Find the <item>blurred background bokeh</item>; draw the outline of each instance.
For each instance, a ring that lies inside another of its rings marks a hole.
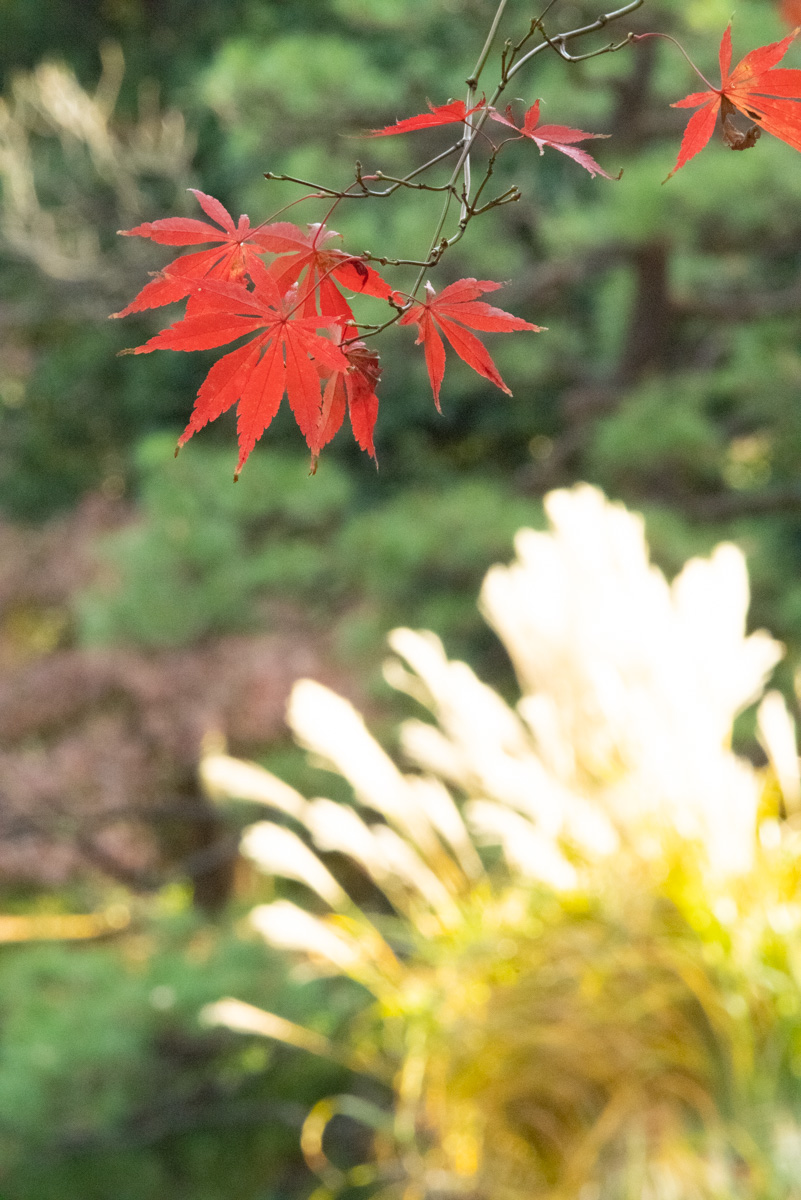
[[[111,321],[170,252],[116,231],[167,215],[195,215],[194,186],[259,223],[301,193],[262,174],[283,172],[336,185],[350,180],[355,157],[388,172],[410,168],[444,144],[438,131],[380,144],[355,141],[357,133],[461,94],[496,5],[485,0],[0,0],[0,1099],[0,1195],[5,1200],[295,1200],[318,1184],[300,1150],[300,1129],[315,1102],[346,1087],[347,1066],[197,1022],[202,1007],[228,994],[335,1038],[365,1001],[349,981],[311,980],[241,925],[249,908],[295,887],[263,879],[239,854],[239,832],[255,816],[251,805],[216,806],[197,781],[200,756],[222,750],[259,762],[305,794],[348,798],[343,780],[305,761],[283,719],[293,681],[310,676],[357,702],[388,746],[413,703],[387,689],[381,673],[387,632],[398,624],[431,629],[505,698],[516,697],[511,660],[477,613],[476,596],[490,565],[510,560],[516,530],[544,528],[543,496],[584,479],[644,515],[652,557],[670,579],[692,557],[730,540],[746,554],[751,582],[750,626],[767,628],[787,649],[774,678],[791,703],[801,647],[801,359],[801,159],[770,136],[742,155],[715,143],[664,187],[687,116],[668,105],[694,88],[689,69],[672,46],[656,41],[572,67],[545,55],[515,81],[515,98],[544,100],[545,119],[612,136],[592,150],[618,182],[592,179],[561,155],[512,146],[495,168],[500,187],[519,184],[523,200],[477,220],[440,268],[437,286],[466,275],[506,281],[501,306],[550,330],[489,343],[513,399],[450,360],[440,416],[408,329],[383,335],[377,471],[344,429],[325,451],[315,478],[291,416],[281,412],[234,487],[235,425],[230,415],[201,431],[174,461],[173,448],[213,354],[116,357],[160,328],[160,312]],[[400,194],[389,200],[340,206],[331,222],[348,250],[418,257],[438,213],[431,196]],[[703,70],[714,72],[729,0],[648,0],[623,28],[675,32]],[[794,4],[744,0],[735,13],[735,55],[786,34]],[[734,728],[735,747],[761,769],[765,761],[748,712]],[[559,29],[596,17],[600,7],[585,0],[559,0]],[[324,219],[322,203],[308,200],[287,215],[299,223]],[[524,31],[532,13],[511,0],[507,32]],[[401,289],[414,277],[402,269],[387,277]]]

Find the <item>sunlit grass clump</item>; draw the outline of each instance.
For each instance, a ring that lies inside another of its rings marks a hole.
[[[762,698],[757,722],[770,765],[757,768],[730,748],[734,718],[760,697],[782,648],[765,633],[745,634],[749,584],[742,556],[734,546],[719,546],[710,559],[690,561],[672,586],[649,564],[641,520],[586,486],[548,496],[549,533],[520,532],[513,565],[491,569],[481,595],[482,612],[508,648],[522,693],[513,709],[427,633],[395,630],[387,678],[426,707],[434,719],[407,721],[400,733],[407,774],[377,744],[352,706],[315,682],[297,684],[288,714],[299,743],[351,784],[355,805],[305,798],[258,767],[213,754],[201,768],[210,794],[263,800],[277,815],[246,830],[242,849],[264,872],[303,882],[310,892],[307,907],[280,898],[251,912],[255,929],[317,970],[347,975],[365,988],[370,1000],[342,1045],[229,999],[206,1011],[207,1018],[336,1056],[387,1085],[385,1093],[354,1075],[353,1094],[319,1105],[306,1124],[302,1145],[326,1196],[364,1185],[370,1194],[418,1200],[460,1195],[475,1200],[747,1200],[801,1198],[801,946],[799,778],[793,725],[778,692]],[[334,1113],[346,1114],[372,1129],[369,1162],[338,1166],[326,1125]]]

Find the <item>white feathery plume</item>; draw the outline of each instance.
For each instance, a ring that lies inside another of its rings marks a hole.
[[[355,938],[335,929],[326,921],[285,900],[280,900],[272,903],[258,906],[251,911],[249,918],[252,925],[270,944],[276,947],[305,953],[312,961],[332,967],[338,972],[357,975],[367,962],[366,951]]]
[[[760,740],[779,783],[788,812],[796,813],[801,807],[801,777],[797,747],[796,725],[787,708],[786,701],[780,692],[773,690],[766,693],[757,710],[757,727]]]
[[[247,827],[242,835],[241,850],[266,874],[293,879],[303,883],[317,893],[334,910],[345,911],[352,907],[349,898],[333,876],[309,847],[292,831],[267,821],[262,821]]]
[[[471,826],[482,840],[500,844],[511,870],[527,878],[547,885],[558,891],[572,890],[579,881],[576,869],[568,862],[552,839],[543,836],[532,822],[502,805],[491,801],[473,800],[466,805],[466,814]]]
[[[211,753],[204,756],[200,763],[199,772],[201,783],[209,797],[214,800],[234,798],[259,802],[302,820],[306,800],[300,793],[257,764],[240,760],[224,754]]]
[[[309,680],[300,680],[292,690],[288,707],[288,720],[299,742],[349,781],[359,801],[380,814],[425,852],[437,846],[430,822],[407,787],[403,775],[367,730],[363,720],[350,703],[319,683]]]

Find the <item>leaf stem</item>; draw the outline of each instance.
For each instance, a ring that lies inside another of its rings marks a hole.
[[[657,37],[671,42],[677,47],[695,72],[707,86],[711,90],[715,92],[720,92],[720,88],[716,88],[703,74],[691,59],[677,39],[665,33],[659,32],[647,32],[640,34],[630,34],[628,39],[632,42],[637,42],[644,39]]]
[[[321,199],[326,197],[321,191],[316,191],[300,197],[284,205],[274,212],[257,226],[253,227],[251,233],[257,233],[270,224],[279,216],[294,206],[309,199]]]

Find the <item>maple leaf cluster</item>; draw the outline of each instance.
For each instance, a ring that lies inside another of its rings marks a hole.
[[[201,207],[216,225],[196,219],[170,218],[142,224],[122,234],[146,237],[166,245],[214,244],[213,248],[175,258],[115,318],[186,299],[185,316],[128,353],[139,354],[164,349],[183,351],[215,349],[251,334],[250,340],[217,360],[199,389],[190,421],[178,441],[178,449],[198,430],[237,404],[239,455],[235,478],[286,396],[316,464],[319,453],[341,427],[347,410],[357,444],[375,458],[373,433],[378,411],[376,389],[381,373],[379,355],[353,332],[358,328],[344,289],[395,302],[403,300],[370,265],[329,244],[340,235],[321,224],[311,224],[306,232],[285,221],[252,228],[246,215],[236,224],[219,200],[191,188]],[[400,324],[418,324],[418,343],[423,342],[437,409],[446,353],[436,328],[440,328],[463,361],[511,395],[484,346],[465,326],[498,332],[541,328],[476,299],[501,284],[469,279],[450,285],[438,297],[429,283],[426,302],[408,306]],[[264,260],[265,253],[275,256],[268,266]]]
[[[123,233],[170,245],[214,244],[213,248],[174,259],[117,317],[186,299],[185,316],[130,353],[147,353],[160,348],[187,351],[217,348],[247,335],[256,335],[215,362],[200,388],[190,420],[178,443],[179,448],[197,431],[237,403],[239,453],[237,476],[259,437],[269,425],[285,394],[314,458],[342,424],[347,406],[357,444],[375,457],[373,432],[378,406],[374,390],[380,376],[377,356],[364,353],[364,344],[346,337],[353,322],[352,310],[339,285],[387,299],[391,289],[372,268],[328,244],[339,235],[321,225],[310,225],[307,234],[287,221],[251,228],[248,216],[241,216],[237,226],[219,200],[192,188],[201,208],[217,225],[195,219],[171,218],[145,223]],[[323,414],[321,386],[332,396]],[[266,253],[276,256],[268,267],[263,260]]]
[[[347,411],[357,444],[373,457],[381,361],[367,338],[387,325],[416,326],[438,411],[445,366],[445,340],[464,362],[507,394],[511,394],[481,340],[473,332],[542,331],[540,327],[489,304],[480,297],[502,285],[464,277],[437,293],[428,281],[422,301],[415,296],[425,276],[422,271],[411,294],[395,291],[367,261],[369,255],[353,256],[332,244],[341,236],[323,223],[308,225],[306,232],[286,221],[252,226],[244,214],[236,224],[218,199],[192,189],[209,221],[176,217],[144,223],[122,233],[167,245],[211,247],[179,256],[158,274],[117,317],[186,300],[185,316],[128,353],[148,353],[159,348],[186,351],[215,349],[245,337],[249,339],[214,363],[200,388],[178,448],[206,424],[237,404],[239,458],[235,478],[286,396],[312,454],[313,471],[320,452],[342,426]],[[724,142],[733,150],[752,149],[764,130],[801,151],[801,70],[776,68],[801,28],[775,43],[750,51],[732,71],[731,25],[724,31],[719,53],[721,84],[716,88],[694,67],[708,87],[677,102],[674,107],[697,108],[686,128],[672,175],[706,146],[720,117]],[[552,147],[595,176],[613,179],[578,142],[607,136],[540,121],[540,99],[527,109],[519,125],[510,106],[500,112],[483,97],[470,107],[463,101],[451,101],[367,134],[377,138],[454,125],[464,126],[462,140],[444,155],[465,146],[462,162],[475,135],[481,133],[492,149],[488,179],[496,154],[509,142],[529,140],[542,152]],[[369,296],[390,303],[395,313],[384,325],[360,330],[346,292]],[[470,217],[505,200],[502,196],[478,211],[465,192],[459,199],[462,205],[461,233]],[[495,145],[483,128],[490,120],[515,133]],[[448,243],[435,240],[425,267],[436,264]],[[738,129],[732,118],[738,112],[753,123],[747,130]],[[795,11],[795,0],[784,0],[783,12]],[[631,34],[629,42],[664,34]],[[356,175],[358,185],[381,177]],[[458,196],[452,184],[441,190]]]

